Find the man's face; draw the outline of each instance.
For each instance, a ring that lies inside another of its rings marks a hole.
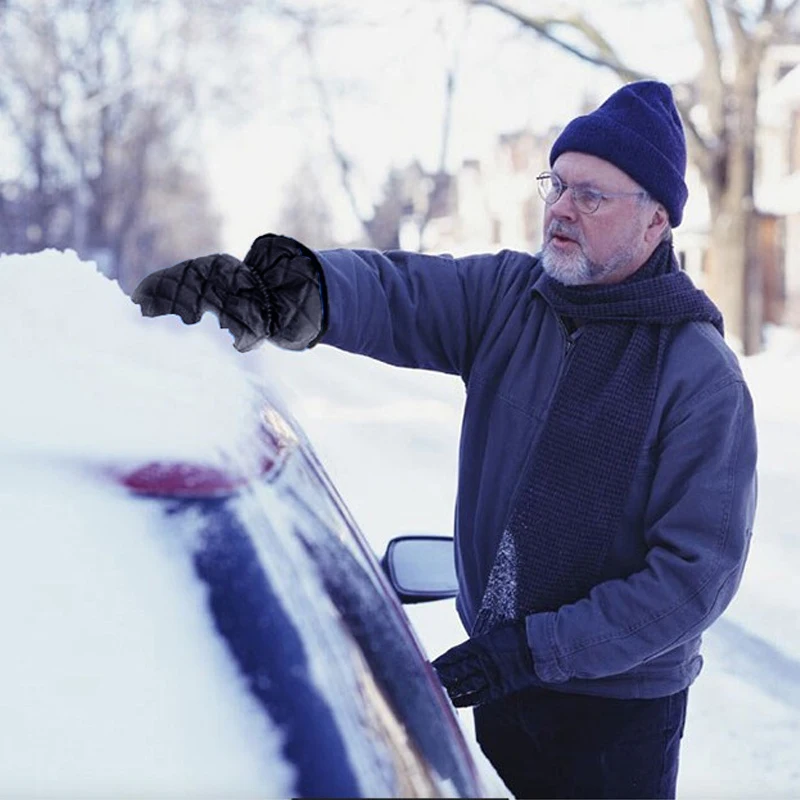
[[[553,278],[567,285],[608,284],[620,282],[637,270],[647,259],[655,248],[666,225],[666,214],[662,207],[650,200],[634,195],[603,199],[595,212],[590,215],[579,211],[568,188],[554,204],[545,206],[542,260],[544,270]],[[611,163],[591,155],[565,151],[554,163],[552,171],[567,187],[588,187],[603,193],[635,193],[643,191],[635,181]]]

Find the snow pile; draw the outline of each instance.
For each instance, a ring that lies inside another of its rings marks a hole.
[[[0,401],[3,422],[0,438],[5,447],[90,457],[113,453],[117,458],[168,457],[218,462],[223,445],[246,440],[252,420],[253,391],[247,376],[231,358],[221,356],[220,348],[211,336],[197,334],[172,316],[146,320],[117,284],[102,277],[90,263],[81,263],[73,251],[62,253],[51,250],[31,256],[4,256],[0,261],[3,290],[0,353],[5,388]],[[208,332],[215,322],[208,314],[198,326]]]
[[[96,463],[181,458],[221,464],[227,457],[222,443],[246,441],[253,390],[250,380],[210,337],[188,332],[177,320],[141,320],[138,309],[110,282],[73,255],[48,251],[31,257],[0,257],[4,307],[0,323],[0,544],[0,625],[4,643],[0,674],[0,794],[4,797],[289,797],[294,775],[280,754],[281,735],[251,697],[224,644],[213,629],[204,594],[184,550],[163,530],[163,510],[151,501],[139,500],[84,467]]]

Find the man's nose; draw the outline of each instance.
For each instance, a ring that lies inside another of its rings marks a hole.
[[[549,206],[550,213],[554,216],[558,218],[576,219],[578,212],[574,202],[571,189],[566,188],[561,194],[557,200]]]

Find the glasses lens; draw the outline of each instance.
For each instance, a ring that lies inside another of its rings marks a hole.
[[[595,212],[598,208],[602,199],[602,194],[590,188],[582,188],[578,187],[572,189],[573,198],[576,206],[581,213],[591,214]]]
[[[544,201],[549,204],[555,203],[560,195],[561,185],[557,178],[548,173],[543,173],[537,177],[538,187],[539,194]]]

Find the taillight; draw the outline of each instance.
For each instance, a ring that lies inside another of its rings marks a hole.
[[[257,466],[249,468],[246,474],[206,464],[178,461],[155,461],[147,463],[131,471],[112,470],[117,480],[124,486],[136,494],[163,497],[190,498],[207,498],[224,497],[235,493],[254,480],[272,480],[279,472],[287,456],[298,443],[298,438],[291,424],[271,405],[265,404],[261,409],[251,445],[255,449],[253,455],[258,455]]]
[[[138,494],[156,496],[197,498],[202,497],[220,497],[232,494],[248,483],[247,477],[234,474],[212,466],[177,462],[152,462],[120,476],[120,482],[132,491]]]

